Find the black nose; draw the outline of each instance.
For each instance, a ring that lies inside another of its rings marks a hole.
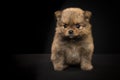
[[[69,30],[69,34],[73,34],[73,30]]]

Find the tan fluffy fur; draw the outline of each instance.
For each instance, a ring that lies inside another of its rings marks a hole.
[[[56,30],[52,45],[51,52],[51,60],[53,64],[54,70],[60,71],[65,69],[67,67],[72,64],[80,64],[81,69],[84,70],[91,70],[93,67],[91,62],[94,49],[93,39],[91,29],[91,25],[89,21],[91,16],[91,12],[89,11],[85,11],[79,8],[68,8],[61,11],[56,11],[55,14],[57,21],[56,26]],[[71,29],[74,33],[72,37],[69,37],[69,33],[68,33]],[[80,24],[80,27],[78,28],[76,28],[76,24]],[[65,29],[64,25],[67,24],[67,26]]]

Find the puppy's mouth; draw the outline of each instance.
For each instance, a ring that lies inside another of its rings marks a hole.
[[[68,35],[68,37],[72,39],[72,38],[76,37],[72,34]]]
[[[62,40],[67,41],[81,41],[82,39],[82,37],[81,36],[69,35],[62,38],[64,39]]]

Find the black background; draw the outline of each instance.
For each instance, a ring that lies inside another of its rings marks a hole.
[[[54,12],[57,10],[63,9],[67,7],[79,7],[85,10],[88,10],[92,12],[92,15],[91,22],[93,26],[93,31],[92,29],[94,39],[95,47],[95,54],[119,54],[120,50],[119,43],[120,45],[119,33],[120,35],[119,17],[119,5],[117,1],[106,1],[106,2],[101,0],[97,1],[91,0],[47,0],[44,2],[19,2],[9,4],[9,1],[8,3],[9,5],[6,10],[6,20],[7,20],[6,24],[3,24],[8,27],[6,27],[7,37],[7,42],[6,40],[7,45],[8,53],[16,54],[29,53],[40,53],[38,54],[46,53],[50,53],[51,43],[53,38],[54,32],[55,23],[54,16]]]

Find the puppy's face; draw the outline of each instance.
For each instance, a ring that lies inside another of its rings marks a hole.
[[[91,14],[92,13],[88,11],[84,11],[78,8],[68,8],[62,11],[56,11],[55,14],[57,19],[57,23],[56,32],[61,34],[62,35],[66,37],[73,38],[79,36],[81,36],[89,34],[89,33],[91,29],[90,23],[89,22]]]

